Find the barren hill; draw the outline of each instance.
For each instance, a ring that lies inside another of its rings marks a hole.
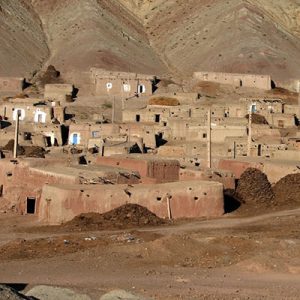
[[[228,1],[218,0],[87,0],[14,0],[8,1],[0,0],[0,37],[1,41],[0,64],[0,74],[24,75],[32,72],[41,65],[52,64],[63,72],[87,71],[91,66],[102,67],[108,69],[161,74],[169,72],[184,77],[196,70],[213,70],[218,71],[271,73],[275,80],[282,80],[289,77],[300,78],[300,0],[232,0]]]
[[[49,53],[46,41],[46,37],[43,31],[39,16],[34,11],[31,6],[27,4],[24,0],[0,0],[0,75],[4,75],[8,76],[15,75],[29,75],[33,72],[39,70],[42,66]]]

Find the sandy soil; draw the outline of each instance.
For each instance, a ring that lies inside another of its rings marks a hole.
[[[300,243],[299,238],[300,208],[292,210],[284,210],[270,213],[266,212],[258,216],[243,216],[237,211],[233,214],[226,215],[220,219],[183,221],[167,226],[113,230],[80,232],[32,230],[35,220],[32,216],[0,215],[0,281],[8,283],[25,283],[27,290],[34,285],[44,284],[68,287],[88,294],[94,299],[112,289],[121,288],[157,299],[297,299],[300,292]]]

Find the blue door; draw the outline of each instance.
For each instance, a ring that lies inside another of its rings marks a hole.
[[[77,145],[78,143],[78,134],[73,134],[73,139],[72,143],[73,145]]]

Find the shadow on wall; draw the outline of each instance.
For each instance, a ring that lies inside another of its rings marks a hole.
[[[155,78],[152,82],[152,93],[153,95],[158,88],[157,85],[161,80],[157,78]]]
[[[75,87],[73,89],[72,95],[72,99],[76,99],[79,92],[79,89]]]
[[[155,135],[156,142],[156,146],[159,147],[165,145],[168,141],[164,139],[163,138],[163,133],[158,133],[160,134]]]

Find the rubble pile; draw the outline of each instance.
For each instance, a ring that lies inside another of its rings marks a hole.
[[[115,228],[122,228],[146,226],[153,226],[165,224],[165,221],[157,216],[146,208],[142,206],[135,204],[126,204],[103,214],[93,213],[89,213],[81,214],[77,216],[72,220],[64,224],[63,226],[69,229],[74,230],[97,230]]]
[[[274,202],[274,194],[270,183],[267,177],[264,173],[257,169],[253,168],[248,168],[241,176],[239,180],[237,188],[235,194],[238,199],[242,202],[246,204],[269,204]]]

